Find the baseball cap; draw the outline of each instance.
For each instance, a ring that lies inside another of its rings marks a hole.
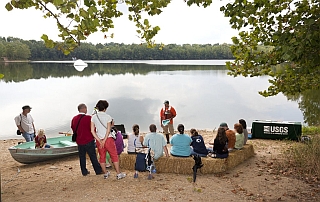
[[[33,109],[28,105],[26,105],[22,107],[23,110],[28,109]]]
[[[167,100],[165,100],[163,104],[169,104],[169,101]]]
[[[220,124],[220,127],[228,127],[227,123],[223,122]]]

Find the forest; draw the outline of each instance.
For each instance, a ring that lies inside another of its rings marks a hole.
[[[182,44],[184,45],[171,44],[165,45],[162,49],[160,44],[153,48],[148,48],[146,44],[129,44],[109,43],[103,44],[81,43],[81,45],[68,55],[64,55],[62,52],[55,48],[46,48],[44,41],[28,40],[24,40],[12,37],[0,37],[0,58],[5,58],[9,60],[33,60],[31,61],[41,60],[45,61],[50,60],[72,60],[72,58],[76,58],[86,60],[198,60],[221,59],[233,59],[229,44],[202,44],[204,45],[196,44]]]

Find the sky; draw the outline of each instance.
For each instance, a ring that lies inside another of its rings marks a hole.
[[[155,39],[156,43],[161,43],[168,44],[172,43],[179,44],[202,44],[231,43],[232,36],[237,36],[237,31],[232,29],[228,20],[220,10],[220,7],[229,2],[228,0],[213,1],[212,6],[205,8],[199,7],[195,5],[188,7],[184,0],[174,0],[163,11],[159,16],[153,17],[148,17],[150,23],[154,26],[158,25],[161,29]],[[52,19],[44,19],[42,16],[42,11],[33,9],[15,9],[9,12],[5,9],[5,5],[10,0],[0,0],[0,20],[1,24],[0,37],[6,37],[10,36],[20,38],[26,40],[41,40],[41,35],[46,34],[53,40],[59,40],[55,21]],[[112,42],[130,44],[144,42],[137,37],[136,28],[133,22],[128,20],[128,12],[125,4],[120,4],[119,8],[124,14],[119,18],[114,20],[115,28],[111,30],[109,34],[114,33],[114,39],[108,38],[104,40],[104,33],[96,33],[89,37],[86,41],[94,44],[101,43],[103,44]]]

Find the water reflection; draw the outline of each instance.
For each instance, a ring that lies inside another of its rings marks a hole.
[[[0,72],[5,75],[2,81],[9,82],[16,82],[25,81],[29,79],[37,79],[44,78],[46,79],[50,77],[57,78],[62,78],[76,76],[84,77],[93,75],[97,73],[99,75],[110,74],[112,75],[125,74],[129,73],[134,75],[138,74],[145,75],[151,72],[171,71],[175,71],[177,70],[181,71],[198,70],[225,70],[225,66],[217,65],[162,65],[152,64],[154,65],[146,64],[132,64],[128,63],[122,64],[118,63],[112,64],[103,63],[103,64],[92,63],[85,69],[81,73],[74,68],[72,63],[57,63],[53,64],[49,63],[8,63],[5,65],[0,63]]]
[[[83,72],[76,71],[71,64],[64,64],[18,63],[0,67],[0,72],[5,74],[5,78],[0,80],[1,98],[0,102],[2,113],[0,117],[0,122],[4,127],[0,131],[0,138],[14,138],[16,129],[13,119],[20,112],[23,105],[27,104],[33,107],[31,113],[35,120],[36,129],[42,128],[46,129],[48,136],[56,136],[59,131],[70,131],[70,119],[77,114],[77,104],[82,103],[88,104],[88,113],[92,112],[94,106],[99,99],[107,99],[110,104],[108,112],[118,124],[124,123],[127,131],[131,131],[132,125],[136,123],[140,125],[141,131],[147,132],[149,124],[154,123],[160,128],[159,112],[164,100],[168,99],[178,112],[175,121],[175,127],[179,123],[184,123],[187,129],[193,128],[204,129],[212,129],[218,126],[220,122],[227,122],[231,128],[240,118],[246,119],[249,126],[253,120],[262,119],[285,121],[303,121],[302,114],[296,101],[288,101],[284,95],[267,98],[260,96],[257,92],[268,87],[267,77],[253,78],[234,77],[227,76],[227,71],[224,66],[196,65],[173,65],[141,64],[95,64],[91,63]]]
[[[320,90],[311,90],[298,94],[294,96],[287,96],[289,100],[297,101],[299,105],[299,109],[302,111],[304,118],[304,122],[311,126],[320,126]]]

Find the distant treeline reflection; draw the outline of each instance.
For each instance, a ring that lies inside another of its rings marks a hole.
[[[120,64],[109,64],[105,63],[101,64],[89,64],[89,67],[83,70],[85,71],[79,72],[74,68],[72,63],[12,63],[2,64],[0,62],[0,72],[5,75],[2,81],[9,82],[20,82],[25,81],[29,79],[39,79],[43,78],[45,79],[50,77],[59,78],[77,76],[88,76],[92,75],[96,73],[100,75],[109,74],[113,75],[130,73],[134,75],[137,74],[145,75],[153,71],[174,71],[181,70],[179,71],[198,70],[226,70],[226,66],[217,66],[195,65],[157,65],[124,63]]]

